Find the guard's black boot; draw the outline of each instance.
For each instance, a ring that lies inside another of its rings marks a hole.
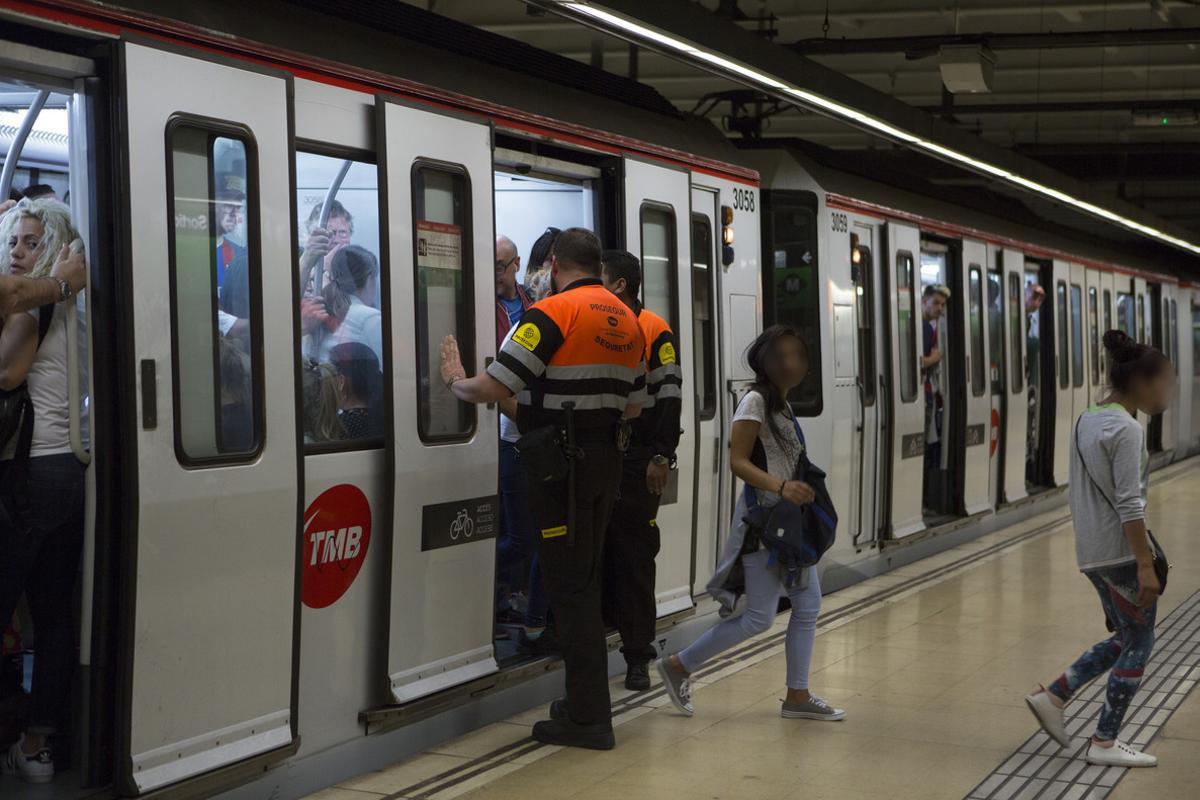
[[[615,740],[611,723],[603,723],[584,725],[576,723],[568,719],[553,719],[536,722],[532,730],[532,736],[536,741],[546,744],[600,750],[609,750],[615,748]]]
[[[644,691],[650,688],[650,680],[648,670],[648,665],[644,663],[627,664],[627,672],[624,685],[627,689],[635,691]]]
[[[565,698],[560,698],[553,701],[550,705],[549,712],[551,720],[564,720],[568,719],[567,707]]]

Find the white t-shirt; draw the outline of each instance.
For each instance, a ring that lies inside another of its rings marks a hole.
[[[765,398],[757,390],[751,390],[744,395],[737,407],[732,422],[751,421],[759,423],[758,439],[762,446],[767,460],[766,471],[781,480],[789,479],[794,473],[796,462],[802,450],[791,415],[786,411],[776,412],[774,419],[781,439],[777,439],[767,421]],[[757,489],[759,503],[764,507],[774,506],[779,500],[779,494]]]
[[[514,443],[520,439],[521,435],[516,422],[502,412],[500,412],[499,435],[500,439],[505,442]],[[518,325],[511,325],[504,339],[501,343],[500,348],[502,348],[511,338]]]
[[[70,453],[69,402],[67,348],[67,315],[66,304],[61,303],[55,306],[54,314],[46,335],[38,349],[27,376],[27,385],[34,409],[34,422],[31,452],[31,457]],[[15,452],[19,430],[2,455],[3,460],[11,459]],[[35,323],[35,336],[37,331],[38,309],[27,311]]]
[[[375,354],[382,370],[383,361],[382,342],[382,318],[380,310],[366,304],[358,296],[351,296],[349,309],[337,330],[331,333],[324,331],[313,355],[320,363],[329,363],[332,347],[345,343],[360,343],[369,347]]]

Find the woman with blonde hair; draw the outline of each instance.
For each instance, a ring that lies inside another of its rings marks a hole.
[[[7,393],[29,393],[17,431],[0,451],[0,500],[5,511],[0,526],[0,619],[8,620],[22,593],[27,597],[37,635],[30,722],[21,739],[3,755],[2,770],[31,782],[50,782],[55,772],[49,737],[64,730],[69,715],[74,645],[71,612],[84,528],[84,468],[72,453],[69,439],[66,301],[7,316],[0,331],[0,389]],[[78,239],[66,206],[51,198],[24,199],[0,219],[0,273],[38,278],[49,275],[62,247]]]

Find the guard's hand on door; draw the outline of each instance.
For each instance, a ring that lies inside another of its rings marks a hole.
[[[441,365],[440,369],[443,382],[448,386],[455,381],[466,378],[466,372],[461,360],[461,356],[457,342],[454,336],[448,335],[442,340],[441,349]]]

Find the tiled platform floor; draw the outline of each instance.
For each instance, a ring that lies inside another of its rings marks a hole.
[[[1021,698],[1034,684],[1052,679],[1082,650],[1106,635],[1093,588],[1075,569],[1072,533],[1059,510],[827,597],[814,657],[813,689],[849,712],[842,723],[782,720],[777,713],[783,692],[782,618],[775,628],[698,675],[694,718],[678,716],[658,690],[632,697],[614,682],[618,747],[605,754],[540,746],[528,738],[530,725],[546,715],[542,707],[449,742],[387,769],[364,775],[312,796],[309,800],[363,800],[467,797],[480,800],[627,799],[760,800],[791,798],[853,800],[964,798],[1025,746],[1037,729]],[[1200,469],[1170,470],[1151,490],[1150,523],[1174,562],[1170,589],[1160,604],[1161,625],[1200,588],[1200,538],[1194,536]],[[1200,778],[1200,692],[1182,702],[1150,749],[1163,760],[1159,768],[1124,778],[1111,797],[1193,797]],[[902,581],[933,573],[928,581],[908,587]],[[895,593],[875,601],[867,599],[887,590]]]

